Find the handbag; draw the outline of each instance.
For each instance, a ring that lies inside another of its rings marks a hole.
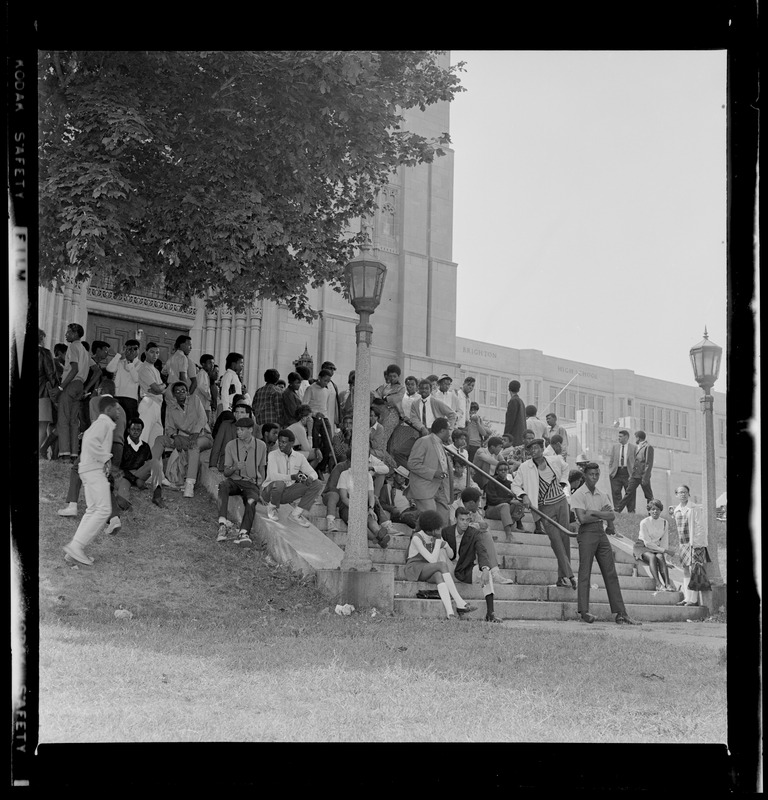
[[[693,563],[691,567],[691,574],[688,583],[688,589],[692,591],[700,591],[698,592],[709,591],[711,588],[711,584],[706,574],[705,566],[701,563]]]

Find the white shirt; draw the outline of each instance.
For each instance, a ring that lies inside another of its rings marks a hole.
[[[111,360],[106,368],[110,372],[115,373],[115,396],[133,399],[138,401],[139,371],[142,362],[138,356],[134,360],[130,362],[118,352]]]
[[[433,413],[431,404],[428,396],[425,400],[418,394],[418,405],[417,403],[419,417],[424,423],[427,429],[431,430],[431,426],[435,418]],[[426,421],[424,421],[423,410],[424,408],[426,412]],[[438,391],[437,395],[440,395]]]
[[[221,379],[220,388],[220,404],[223,410],[231,410],[232,403],[233,399],[236,394],[242,394],[242,385],[239,377],[235,371],[228,367]],[[230,387],[234,387],[234,391],[230,392]]]
[[[547,425],[536,417],[528,417],[526,420],[526,429],[533,431],[537,438],[545,438],[548,431]]]
[[[337,484],[337,489],[346,489],[351,497],[354,490],[354,483],[351,469],[343,472],[340,474]],[[368,491],[374,491],[373,479],[369,472],[368,477]]]
[[[267,476],[263,486],[266,487],[275,481],[283,481],[288,486],[296,483],[291,476],[300,472],[312,480],[316,480],[318,476],[314,469],[310,465],[303,454],[295,450],[288,456],[278,449],[267,452]]]
[[[410,419],[411,405],[417,400],[421,399],[419,394],[417,392],[412,395],[408,396],[407,394],[403,397],[401,403],[403,415],[406,419]]]
[[[457,406],[455,409],[457,416],[456,427],[464,428],[469,421],[470,415],[470,411],[471,397],[464,392],[462,387],[455,392]]]
[[[98,417],[83,434],[78,472],[80,474],[99,469],[103,470],[104,466],[112,457],[113,432],[117,424],[110,417],[102,413]]]
[[[146,361],[139,364],[138,371],[138,379],[142,397],[148,397],[159,405],[162,403],[163,394],[154,394],[149,391],[150,385],[155,384],[163,385],[160,373],[154,365]]]

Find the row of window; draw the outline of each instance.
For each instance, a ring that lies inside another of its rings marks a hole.
[[[661,435],[673,438],[688,439],[688,412],[682,411],[645,404],[638,404],[638,414],[641,429],[647,433]]]
[[[596,411],[598,424],[606,424],[606,396],[577,389],[566,389],[562,386],[549,385],[549,403],[544,410],[539,405],[539,393],[540,381],[526,379],[520,392],[525,403],[536,405],[541,417],[552,409],[561,422],[575,422],[577,410],[591,409]],[[647,433],[685,440],[688,439],[688,412],[639,402],[636,406],[640,429]],[[508,403],[507,380],[503,377],[473,372],[476,379],[475,398],[481,406],[504,409]],[[725,445],[725,421],[720,419],[719,440],[721,445]],[[620,398],[619,416],[624,416],[625,400]],[[626,411],[631,415],[632,407],[627,399]],[[462,373],[461,380],[466,376]]]
[[[563,387],[550,385],[549,389],[550,401],[549,409],[554,407],[554,412],[557,416],[559,421],[576,421],[576,410],[592,409],[597,411],[597,420],[599,424],[605,424],[605,400],[604,396],[588,392],[567,389],[563,392]]]

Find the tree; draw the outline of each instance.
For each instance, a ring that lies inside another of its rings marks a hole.
[[[326,283],[343,292],[342,270],[366,235],[346,233],[350,220],[374,212],[378,190],[398,166],[431,162],[450,141],[446,132],[432,141],[403,129],[402,110],[451,100],[461,89],[457,73],[463,65],[441,68],[436,51],[278,52],[153,52],[43,51],[40,57],[40,281],[49,286],[73,274],[78,282],[96,273],[111,278],[120,293],[163,275],[168,293],[184,302],[203,296],[211,307],[223,304],[240,311],[257,296],[286,302],[297,318],[315,318],[305,287]]]

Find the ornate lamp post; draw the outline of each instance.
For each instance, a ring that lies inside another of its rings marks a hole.
[[[722,354],[722,348],[710,341],[705,327],[703,340],[690,349],[690,353],[695,379],[705,393],[700,401],[703,414],[704,428],[703,477],[703,500],[704,516],[708,539],[708,549],[712,562],[708,571],[712,585],[723,585],[718,558],[718,546],[716,528],[716,514],[715,461],[713,414],[713,398],[711,390],[718,377]]]
[[[345,268],[350,301],[361,319],[356,326],[356,355],[351,464],[352,477],[355,489],[350,501],[348,532],[348,539],[341,565],[342,570],[370,571],[372,563],[368,555],[367,534],[367,500],[370,412],[370,347],[373,328],[368,320],[380,303],[387,267],[379,261],[365,257],[364,251],[360,257],[349,262]]]

